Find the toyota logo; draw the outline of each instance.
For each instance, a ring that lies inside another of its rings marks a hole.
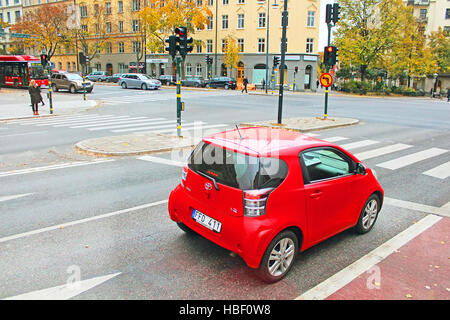
[[[212,184],[208,182],[206,184],[205,182],[204,188],[205,186],[205,190],[210,191],[212,190]]]

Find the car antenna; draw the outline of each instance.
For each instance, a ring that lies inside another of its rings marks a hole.
[[[242,140],[245,139],[241,134],[240,130],[239,129],[238,125],[236,125],[236,128],[240,136],[241,141]]]

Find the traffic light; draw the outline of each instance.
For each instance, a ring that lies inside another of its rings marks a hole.
[[[178,37],[179,41],[179,50],[181,57],[182,55],[183,60],[187,54],[191,52],[192,52],[193,48],[191,44],[193,43],[193,39],[191,37],[187,37],[188,32],[186,27],[178,27],[174,29],[175,33]]]
[[[273,59],[273,65],[275,69],[280,63],[280,57],[276,56],[274,56]]]
[[[298,69],[299,70],[297,65],[295,68],[295,73],[298,73]]]
[[[333,5],[333,9],[332,20],[334,23],[336,25],[340,18],[339,16],[340,14],[340,7],[338,3],[334,3]]]
[[[327,4],[326,7],[326,19],[325,19],[327,24],[331,23],[333,16],[333,5],[331,4]]]
[[[338,57],[337,51],[338,51],[337,47],[333,46],[326,46],[324,52],[324,61],[323,61],[325,65],[330,67],[336,65],[337,61],[337,55]]]
[[[165,39],[165,42],[169,44],[165,48],[165,50],[169,52],[173,59],[175,59],[175,57],[180,48],[179,45],[179,40],[177,36],[174,35],[170,36],[168,37],[170,38]]]
[[[79,63],[82,65],[86,65],[86,57],[83,52],[79,52]]]
[[[213,63],[213,58],[208,55],[207,54],[205,58],[206,64],[208,64],[212,65]]]
[[[47,65],[49,61],[48,55],[46,54],[41,54],[40,57],[41,61],[41,65],[45,68]]]

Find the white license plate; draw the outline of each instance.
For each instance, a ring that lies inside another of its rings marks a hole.
[[[222,223],[210,217],[195,209],[194,209],[192,213],[192,218],[198,223],[209,229],[214,231],[218,233],[220,233],[222,225]]]

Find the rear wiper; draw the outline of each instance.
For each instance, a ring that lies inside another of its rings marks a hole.
[[[199,171],[197,171],[197,173],[206,178],[212,181],[216,190],[218,191],[220,190],[215,179],[204,173]]]

